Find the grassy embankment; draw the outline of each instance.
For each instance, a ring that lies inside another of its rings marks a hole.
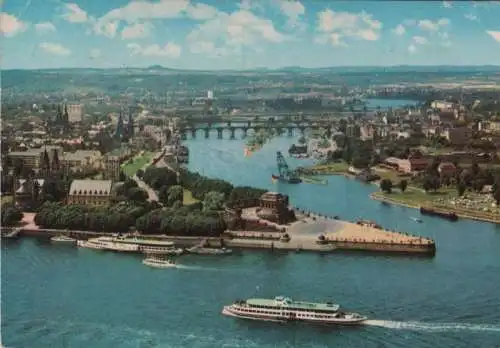
[[[411,184],[410,178],[403,176],[399,173],[378,167],[373,170],[383,179],[390,179],[395,187],[390,194],[382,192],[375,192],[371,194],[371,198],[393,204],[416,208],[423,206],[439,209],[446,211],[453,211],[461,217],[491,222],[500,223],[500,218],[497,214],[477,209],[472,209],[456,206],[449,202],[459,197],[455,188],[442,188],[435,192],[431,191],[427,193],[421,188],[413,186]],[[310,168],[319,174],[324,175],[347,174],[348,163],[343,162],[323,165],[317,165]],[[401,192],[397,187],[398,182],[402,180],[407,180],[409,185],[405,192]],[[372,184],[379,184],[378,180]]]
[[[143,167],[152,160],[154,153],[152,152],[145,152],[140,155],[136,156],[122,165],[121,167],[125,175],[129,177],[133,176],[137,171]]]
[[[188,190],[184,188],[183,195],[183,205],[190,205],[198,202],[200,201],[193,197],[191,191]]]
[[[494,212],[481,210],[479,204],[477,209],[468,208],[454,205],[450,202],[459,198],[455,188],[443,188],[435,192],[425,193],[423,190],[409,187],[404,193],[397,189],[390,194],[383,192],[375,192],[371,194],[371,198],[374,199],[392,204],[416,208],[423,206],[445,212],[454,212],[461,217],[475,220],[486,221],[500,224],[500,214]]]

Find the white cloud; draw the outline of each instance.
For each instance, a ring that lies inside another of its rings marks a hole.
[[[43,23],[39,23],[35,24],[35,28],[36,32],[42,34],[51,32],[55,32],[56,30],[55,26],[50,22],[41,22]]]
[[[8,37],[12,37],[23,31],[27,28],[27,24],[20,20],[16,17],[7,13],[3,12],[0,15],[0,32],[3,36]]]
[[[155,2],[150,2],[142,0],[132,1],[123,7],[111,10],[98,20],[99,22],[104,23],[116,20],[120,21],[122,20],[130,23],[139,20],[157,19],[176,18],[178,17],[190,7],[189,0],[162,0]]]
[[[346,38],[357,38],[365,40],[374,41],[379,39],[382,24],[380,21],[373,19],[372,15],[365,12],[356,13],[344,12],[335,12],[329,9],[323,11],[318,13],[318,26],[317,30],[321,33],[329,35],[336,33]],[[319,39],[319,42],[323,41],[325,42],[332,41]]]
[[[406,31],[404,26],[403,24],[399,24],[396,28],[393,29],[393,33],[399,36],[404,35]]]
[[[248,47],[257,50],[259,44],[266,42],[277,43],[282,42],[288,38],[276,29],[271,21],[260,17],[251,12],[244,10],[239,10],[230,14],[221,12],[215,17],[196,26],[187,36],[191,51],[198,51],[197,46],[203,46],[207,42],[214,43],[214,52],[237,52],[243,47]]]
[[[443,27],[447,26],[450,24],[450,20],[446,18],[442,18],[435,22],[431,20],[426,19],[420,20],[418,22],[418,27],[423,30],[426,31],[435,32],[442,28]]]
[[[428,43],[428,39],[424,37],[420,36],[413,36],[412,39],[414,43],[421,45]]]
[[[88,21],[89,17],[86,11],[80,8],[77,4],[73,3],[69,3],[64,5],[64,9],[65,13],[61,16],[67,21],[73,23],[84,23]]]
[[[493,31],[489,30],[485,32],[492,37],[495,41],[500,42],[500,31]]]
[[[469,20],[474,21],[478,20],[478,17],[475,15],[471,13],[468,13],[464,15],[464,19],[465,18]]]
[[[168,42],[165,46],[161,47],[156,44],[148,46],[142,46],[136,43],[131,43],[127,44],[127,48],[131,50],[131,55],[140,55],[150,57],[159,57],[178,58],[181,54],[182,50],[180,46],[172,42]]]
[[[150,35],[150,31],[153,27],[152,24],[148,23],[138,23],[131,25],[127,26],[122,30],[121,35],[122,39],[133,39],[142,38],[146,37]]]
[[[445,8],[452,8],[453,6],[451,1],[443,1],[442,6]]]
[[[104,36],[108,38],[115,38],[118,27],[119,22],[117,21],[113,21],[102,24],[95,23],[93,29],[95,34]]]
[[[408,47],[409,54],[410,53],[412,54],[415,53],[417,49],[415,45],[411,44]]]
[[[39,48],[43,50],[48,53],[61,56],[67,56],[71,54],[71,50],[59,44],[55,43],[45,42],[43,42],[39,44]]]
[[[100,57],[101,56],[101,52],[100,49],[94,48],[95,49],[91,49],[89,56],[92,59],[96,59]]]
[[[213,18],[218,14],[218,10],[214,7],[206,4],[200,3],[194,5],[190,5],[186,10],[189,17],[196,20],[205,20]]]
[[[288,18],[287,22],[287,26],[291,28],[302,27],[305,25],[300,21],[302,16],[305,14],[305,8],[300,1],[292,0],[280,0],[279,4],[280,8],[284,15]]]

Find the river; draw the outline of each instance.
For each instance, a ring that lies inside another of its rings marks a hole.
[[[328,177],[329,186],[306,184],[292,185],[272,184],[270,175],[276,171],[275,154],[278,149],[286,152],[293,139],[278,137],[250,157],[244,157],[244,140],[216,140],[216,133],[207,141],[201,132],[196,140],[187,140],[191,157],[189,167],[211,177],[221,177],[239,185],[254,185],[289,194],[293,204],[321,213],[340,216],[346,219],[365,218],[372,219],[387,227],[432,237],[438,242],[436,258],[424,258],[304,253],[276,254],[248,251],[225,257],[185,256],[178,260],[187,268],[172,270],[151,269],[142,265],[139,257],[54,246],[27,239],[2,246],[2,340],[7,347],[190,347],[355,347],[498,347],[500,340],[500,300],[498,286],[500,282],[500,232],[494,225],[466,220],[453,223],[433,217],[422,216],[423,224],[414,223],[409,217],[420,215],[413,209],[384,205],[367,197],[376,188],[338,176]],[[220,315],[222,306],[240,298],[284,295],[303,300],[332,300],[370,317],[369,325],[353,328],[341,328],[306,325],[285,325],[237,320]],[[287,159],[292,167],[308,161]]]

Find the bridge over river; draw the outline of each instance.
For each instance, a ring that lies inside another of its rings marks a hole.
[[[186,122],[182,122],[176,127],[183,141],[189,133],[194,139],[199,131],[204,132],[205,138],[209,138],[213,130],[217,130],[217,137],[223,139],[223,132],[229,132],[231,139],[236,139],[236,131],[240,132],[244,138],[247,136],[249,131],[256,132],[263,130],[271,130],[279,135],[287,133],[289,137],[294,135],[294,130],[299,130],[303,135],[308,130],[318,131],[319,130],[324,130],[331,133],[338,125],[338,120],[299,120],[295,121],[285,120],[281,121],[271,120],[254,121],[246,120],[234,120],[214,123],[201,120],[198,122],[191,120]]]

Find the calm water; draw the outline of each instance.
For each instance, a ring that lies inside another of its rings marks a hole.
[[[270,176],[275,170],[275,151],[287,149],[292,139],[278,138],[251,157],[243,157],[244,141],[204,139],[201,133],[198,139],[188,141],[191,151],[191,168],[210,176],[219,176],[236,184],[255,185],[290,194],[293,204],[316,211],[351,219],[362,217],[373,219],[386,226],[432,237],[438,241],[438,251],[435,259],[391,258],[383,256],[296,254],[271,254],[267,252],[247,252],[227,257],[183,257],[178,261],[187,268],[175,270],[150,269],[142,265],[139,257],[53,246],[32,240],[2,246],[2,342],[9,347],[296,347],[497,347],[500,343],[500,231],[493,225],[464,220],[454,224],[431,217],[423,217],[423,224],[415,224],[410,217],[419,215],[415,210],[385,206],[367,197],[374,188],[340,177],[329,177],[329,186],[302,185],[272,185]],[[339,328],[240,321],[219,315],[221,308],[235,299],[256,296],[271,297],[281,294],[304,300],[334,299],[347,307],[368,315],[374,320],[368,325],[357,328]],[[289,160],[292,165],[305,162]]]

